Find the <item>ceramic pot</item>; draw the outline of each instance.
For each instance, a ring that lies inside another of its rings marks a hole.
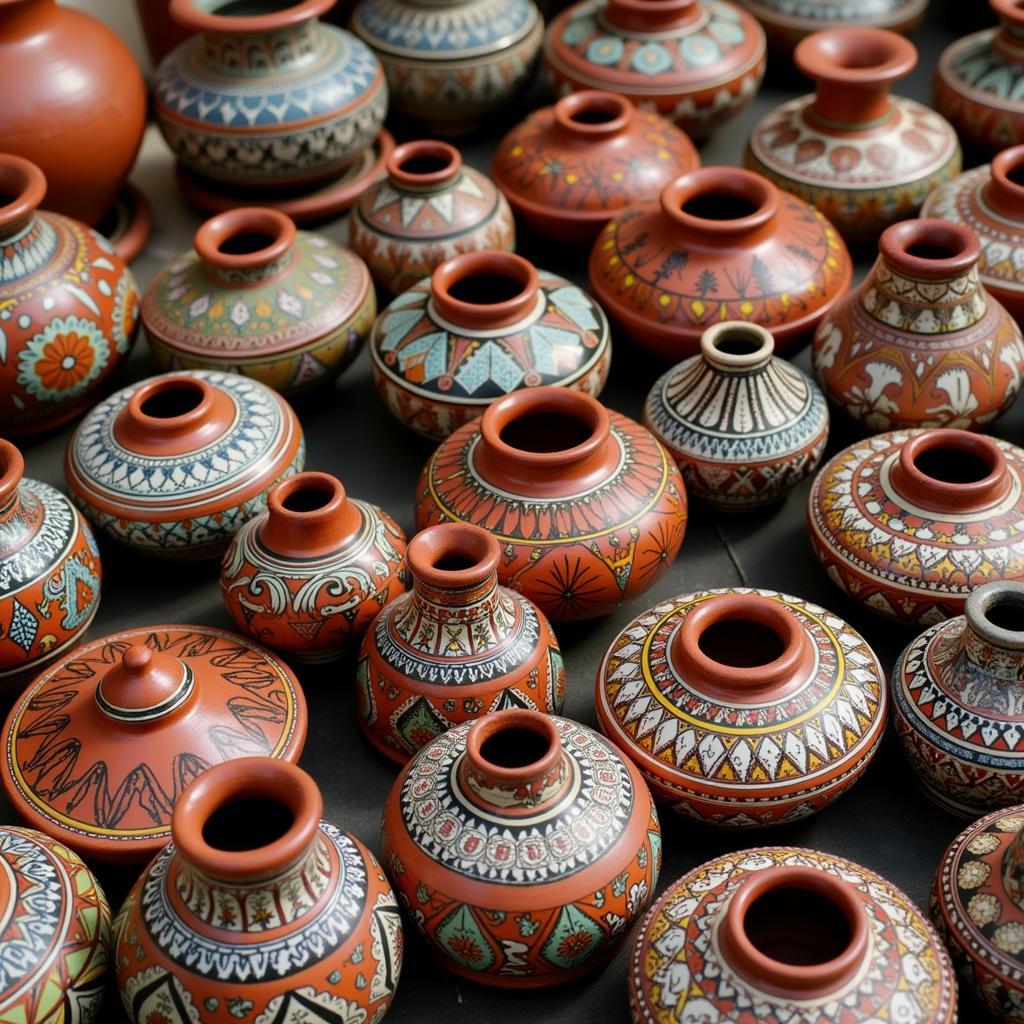
[[[590,254],[589,275],[591,289],[612,320],[636,344],[672,361],[698,353],[702,331],[722,320],[752,320],[772,332],[779,353],[784,355],[810,339],[819,322],[847,291],[852,277],[852,262],[842,239],[821,213],[749,170],[713,166],[688,173],[663,188],[659,201],[636,203],[616,215],[600,233]]]
[[[615,212],[639,200],[656,199],[663,187],[678,176],[699,166],[699,155],[685,133],[654,111],[638,110],[626,97],[594,89],[569,94],[552,106],[535,111],[501,140],[493,158],[492,172],[499,188],[504,192],[517,216],[538,232],[564,244],[590,243]]]
[[[352,15],[352,30],[375,51],[384,68],[390,92],[390,110],[416,120],[443,137],[475,131],[517,99],[530,85],[543,38],[543,20],[533,0],[361,0]]]
[[[601,968],[618,950],[632,922],[641,914],[656,886],[661,860],[660,827],[651,797],[638,771],[598,734],[571,720],[520,709],[500,711],[452,728],[429,743],[402,772],[391,791],[384,811],[382,859],[403,903],[443,967],[479,983],[519,989],[559,984]]]
[[[474,168],[464,165],[459,151],[448,143],[423,139],[398,146],[387,160],[387,179],[369,187],[355,204],[350,221],[350,245],[366,262],[378,286],[396,296],[432,273],[439,264],[461,253],[489,249],[512,251],[515,247],[515,225],[507,200],[493,182]]]
[[[491,250],[454,257],[393,301],[374,323],[369,346],[376,389],[391,412],[408,427],[433,440],[442,440],[460,427],[478,418],[493,401],[518,389],[553,385],[597,396],[604,388],[611,361],[611,334],[602,308],[586,293],[562,277],[540,271],[519,255]]]
[[[359,722],[366,736],[379,751],[401,765],[452,726],[504,708],[523,708],[557,714],[562,710],[565,676],[558,642],[545,616],[524,596],[498,584],[499,544],[486,530],[464,523],[448,523],[433,526],[415,536],[409,546],[408,561],[413,589],[382,608],[363,640],[356,676]]]
[[[18,157],[0,153],[0,301],[4,314],[0,323],[0,436],[12,437],[49,430],[71,420],[94,403],[134,344],[138,326],[138,292],[131,273],[102,236],[75,220],[37,209],[47,192],[47,181],[36,166]],[[9,10],[0,3],[0,22]]]
[[[1001,440],[952,429],[924,429],[883,433],[851,445],[830,459],[815,478],[808,500],[808,521],[812,548],[830,578],[852,598],[882,616],[922,627],[962,613],[967,597],[974,588],[995,579],[1024,579],[1024,451]]]
[[[600,617],[653,585],[676,557],[686,530],[687,504],[683,481],[672,459],[649,431],[584,394],[552,387],[518,391],[494,402],[478,421],[463,426],[442,443],[428,462],[418,484],[416,518],[419,529],[444,521],[471,522],[490,531],[503,547],[498,580],[528,597],[554,622]]]
[[[932,189],[958,175],[962,160],[956,132],[945,119],[918,102],[890,94],[891,83],[909,74],[917,62],[917,51],[911,42],[892,32],[869,28],[839,28],[813,34],[796,47],[794,58],[799,70],[816,81],[816,93],[786,102],[758,122],[751,134],[745,158],[745,165],[818,208],[848,241],[873,241],[889,225],[916,215]]]
[[[279,480],[303,469],[305,454],[304,436],[295,414],[285,400],[261,383],[232,374],[202,370],[153,376],[117,392],[94,409],[70,437],[64,460],[65,477],[72,500],[100,533],[140,554],[189,559],[219,558],[242,523],[265,510],[268,490]]]
[[[171,0],[171,17],[195,34],[170,53],[158,67],[152,82],[154,110],[162,134],[181,165],[222,186],[310,186],[343,172],[378,136],[387,108],[387,87],[380,64],[368,47],[345,31],[323,23],[317,17],[332,7],[334,0],[301,0],[291,3],[213,5],[207,0]]]
[[[839,301],[821,322],[813,339],[812,356],[813,370],[829,398],[851,421],[872,432],[902,428],[946,426],[979,430],[1002,414],[1016,400],[1024,373],[1024,338],[1009,312],[987,292],[979,279],[980,242],[969,228],[939,220],[910,220],[888,228],[880,239],[879,258],[861,286]]]
[[[192,33],[184,26],[179,24],[170,14],[170,0],[135,0],[135,8],[152,65],[156,67],[168,53],[187,39]]]
[[[346,368],[360,351],[376,314],[376,297],[367,267],[359,257],[321,235],[297,231],[293,220],[273,209],[246,207],[220,214],[205,222],[195,234],[194,253],[184,253],[165,266],[149,284],[142,299],[142,317],[154,359],[161,370],[206,369],[244,374],[284,394],[293,395],[330,381]]]
[[[812,850],[775,846],[745,850],[712,859],[687,873],[667,889],[644,918],[633,945],[629,978],[629,998],[633,1024],[674,1024],[678,1022],[758,1022],[778,1024],[799,1020],[856,1024],[903,1020],[924,1024],[956,1024],[958,988],[949,957],[925,916],[907,895],[879,875],[845,858]]]
[[[234,536],[222,562],[220,581],[223,600],[239,631],[299,661],[326,661],[355,654],[370,622],[381,608],[405,591],[405,535],[396,522],[378,506],[349,498],[339,479],[324,473],[301,472],[275,485],[268,494],[268,511],[246,522]]]
[[[756,93],[764,76],[766,43],[763,30],[754,18],[730,0],[580,0],[556,16],[546,31],[543,62],[558,94],[584,89],[606,89],[619,94],[676,122],[692,139],[703,139],[746,106]]]
[[[156,626],[130,629],[82,644],[44,671],[10,710],[3,729],[3,787],[16,812],[29,823],[90,858],[109,863],[143,863],[158,852],[171,838],[171,815],[192,778],[217,763],[255,754],[297,761],[308,730],[306,704],[293,672],[269,651],[237,635],[205,626]]]
[[[826,401],[816,385],[794,365],[774,356],[774,340],[766,329],[744,322],[728,322],[708,328],[701,337],[701,354],[687,359],[662,376],[647,395],[643,422],[672,455],[681,469],[688,493],[721,510],[743,510],[778,501],[817,468],[828,437],[829,421]]]
[[[354,836],[321,819],[323,801],[314,779],[296,766],[257,756],[209,768],[190,785],[173,811],[172,841],[149,865],[128,896],[113,926],[118,986],[127,1018],[135,1024],[192,1019],[209,1024],[234,1024],[239,1018],[262,1022],[379,1022],[386,1014],[400,976],[404,936],[395,895],[374,855]],[[195,1012],[187,1018],[178,1006]]]

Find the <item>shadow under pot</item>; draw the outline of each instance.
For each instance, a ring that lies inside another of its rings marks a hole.
[[[763,1024],[783,1024],[796,1020],[840,1020],[852,1024],[904,1019],[927,1024],[956,1024],[958,987],[949,956],[929,922],[908,895],[877,874],[845,858],[807,849],[774,846],[751,849],[709,860],[670,885],[644,918],[633,944],[629,978],[629,999],[633,1024],[673,1024],[677,1021],[759,1021]]]
[[[881,616],[920,627],[963,613],[965,600],[974,588],[995,579],[1024,580],[1024,498],[1024,451],[1001,440],[957,429],[896,431],[877,435],[852,445],[835,455],[817,475],[808,498],[808,525],[813,550],[831,580],[851,598]]]
[[[688,508],[683,482],[674,461],[648,430],[586,395],[557,388],[536,388],[516,392],[493,403],[479,421],[464,425],[439,446],[422,473],[417,490],[416,517],[418,529],[445,521],[470,522],[491,531],[503,549],[498,573],[500,582],[524,594],[554,622],[600,617],[654,585],[676,557],[684,536]]]

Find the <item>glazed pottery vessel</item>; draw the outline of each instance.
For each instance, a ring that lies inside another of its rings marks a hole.
[[[181,164],[207,179],[229,186],[308,186],[341,173],[377,138],[387,109],[388,92],[381,66],[370,49],[349,33],[321,22],[317,16],[332,8],[334,0],[304,0],[256,4],[219,4],[213,0],[171,0],[170,11],[176,22],[196,33],[164,58],[153,79],[154,112],[164,138]]]
[[[0,80],[5,98],[0,110],[0,152],[15,154],[35,163],[46,177],[46,208],[95,226],[109,212],[135,160],[145,128],[147,103],[145,82],[130,50],[104,23],[86,13],[51,0],[8,0],[0,5]]]
[[[649,791],[636,769],[604,738],[574,721],[526,710],[505,710],[453,728],[426,745],[395,781],[384,810],[382,858],[402,903],[441,964],[457,974],[483,984],[520,989],[560,984],[600,968],[614,955],[655,889],[661,862],[661,831]]]
[[[71,498],[99,532],[141,554],[190,559],[219,558],[242,523],[266,509],[267,493],[274,483],[304,468],[305,448],[301,427],[288,402],[258,381],[217,371],[199,370],[153,376],[119,391],[92,410],[70,437],[63,464]]]
[[[524,596],[497,583],[501,551],[498,541],[485,530],[462,522],[431,526],[412,539],[407,556],[413,588],[383,608],[363,640],[356,676],[359,722],[366,736],[381,753],[402,764],[452,726],[506,708],[522,708],[557,714],[562,710],[565,676],[558,642],[545,616]]]
[[[298,661],[326,661],[355,654],[364,633],[378,611],[405,591],[405,535],[396,522],[378,506],[348,497],[339,479],[324,473],[302,472],[276,484],[268,494],[268,511],[246,522],[234,536],[222,562],[220,581],[223,600],[240,631]]]
[[[808,499],[809,531],[813,549],[830,579],[851,597],[879,615],[922,627],[962,613],[971,590],[994,579],[1024,580],[1024,451],[1004,441],[954,429],[923,429],[883,433],[851,445],[829,460],[816,477]]]
[[[819,325],[812,345],[813,368],[828,397],[848,418],[871,432],[901,428],[946,426],[979,429],[1001,415],[1016,400],[1024,373],[1024,340],[1019,327],[1002,304],[988,293],[979,279],[978,263],[982,247],[970,228],[933,219],[904,221],[887,229],[880,240],[878,260],[861,285],[838,302]]]
[[[728,322],[708,328],[701,337],[701,354],[683,361],[657,381],[647,396],[643,421],[679,464],[689,494],[723,510],[743,510],[780,500],[817,467],[828,437],[829,420],[826,402],[818,387],[794,365],[773,355],[774,341],[766,329],[746,322]]]
[[[891,31],[868,28],[839,28],[813,34],[796,47],[794,58],[799,70],[816,81],[816,93],[786,102],[758,122],[751,134],[745,158],[746,165],[819,209],[847,240],[872,241],[889,225],[916,215],[932,189],[958,175],[962,160],[956,132],[944,118],[914,100],[891,95],[890,84],[910,73],[918,61],[915,45]]]
[[[603,310],[588,294],[564,278],[539,270],[518,255],[490,250],[457,256],[440,265],[432,275],[393,300],[375,321],[369,345],[376,388],[392,414],[418,433],[438,441],[479,416],[495,400],[518,389],[554,385],[597,396],[605,385],[611,360],[611,334]]]
[[[36,166],[18,157],[0,153],[0,281],[0,436],[9,437],[49,430],[66,422],[94,403],[132,347],[138,330],[139,298],[134,278],[104,237],[82,224],[61,215],[37,210],[47,192],[47,180]],[[11,8],[0,3],[0,23]]]
[[[596,90],[586,90],[566,95],[554,105],[535,111],[501,140],[494,155],[492,170],[496,183],[509,200],[516,215],[540,233],[566,245],[592,241],[614,212],[636,201],[657,198],[662,188],[681,174],[699,167],[699,156],[687,135],[655,111],[639,110],[624,96]]]
[[[24,478],[24,460],[16,446],[0,438],[0,692],[27,681],[44,666],[79,641],[91,623],[100,601],[101,565],[93,534],[70,501],[60,492],[43,482]]]
[[[446,142],[422,140],[399,145],[387,160],[387,179],[370,186],[355,204],[350,221],[350,245],[365,260],[378,286],[396,296],[431,274],[438,265],[461,253],[487,249],[512,251],[515,247],[515,224],[507,200],[491,180],[473,168],[465,165],[458,150]]]
[[[376,298],[368,270],[361,258],[322,235],[296,230],[293,220],[273,209],[246,207],[220,214],[203,223],[194,237],[194,253],[184,253],[164,267],[148,285],[142,300],[142,316],[153,357],[161,370],[206,369],[244,374],[290,396],[335,378],[360,351],[376,314]]]
[[[108,863],[142,863],[158,852],[171,837],[171,814],[191,780],[212,765],[254,754],[295,761],[301,753],[307,730],[307,711],[299,683],[289,668],[268,651],[235,634],[205,626],[137,627],[82,644],[40,675],[9,712],[3,731],[3,787],[13,807],[26,821],[88,857]]]
[[[209,769],[190,785],[173,811],[172,841],[150,864],[125,901],[113,928],[118,986],[127,1018],[134,1024],[233,1024],[240,1019],[262,1024],[360,1024],[383,1020],[394,994],[402,967],[403,930],[395,895],[374,855],[353,835],[321,819],[324,803],[314,780],[297,766],[261,757],[250,757]]]
[[[750,849],[717,857],[695,868],[669,887],[645,916],[634,942],[629,973],[629,998],[633,1024],[727,1024],[810,1022],[817,1024],[874,1024],[881,1021],[950,1024],[957,1022],[957,986],[949,956],[928,921],[909,896],[877,874],[847,859],[813,850],[775,846]]]
[[[470,522],[489,530],[502,546],[498,580],[528,597],[554,622],[600,617],[654,584],[677,556],[686,527],[687,503],[683,481],[671,457],[647,429],[581,393],[555,388],[536,388],[513,393],[493,403],[479,421],[465,425],[443,442],[428,462],[418,484],[416,516],[418,529],[441,522]]]
[[[729,0],[580,0],[556,16],[546,31],[544,43],[544,63],[553,85],[560,94],[583,89],[604,89],[624,95],[635,103],[673,120],[692,138],[702,139],[747,105],[757,91],[764,75],[766,43],[763,30],[751,15]]]
[[[352,16],[352,30],[375,51],[384,68],[390,92],[390,110],[416,120],[441,136],[472,132],[512,103],[530,84],[543,37],[543,20],[533,0],[361,0]]]
[[[698,169],[665,186],[658,201],[636,203],[616,215],[600,233],[590,254],[589,277],[592,291],[612,319],[633,342],[671,361],[698,353],[702,331],[721,320],[752,320],[772,332],[779,354],[786,354],[811,338],[817,324],[848,290],[853,265],[841,237],[820,212],[751,171],[722,167]]]

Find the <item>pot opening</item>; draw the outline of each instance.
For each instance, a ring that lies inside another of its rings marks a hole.
[[[743,932],[757,951],[776,962],[793,966],[816,966],[835,960],[850,947],[853,937],[853,928],[844,910],[825,894],[813,890],[790,886],[781,886],[762,893],[751,902],[743,918]]]
[[[439,155],[431,154],[420,154],[411,156],[399,163],[400,169],[407,174],[423,176],[436,174],[448,170],[451,166],[451,160]]]
[[[157,390],[144,399],[139,409],[145,416],[156,419],[170,419],[182,416],[197,408],[203,400],[205,394],[199,384],[183,380]]]
[[[525,414],[512,420],[504,426],[500,433],[500,440],[513,449],[535,453],[553,453],[571,450],[588,441],[594,434],[594,426],[572,415],[558,412],[539,411]]]
[[[1017,596],[1007,594],[997,596],[984,610],[984,616],[992,626],[1007,631],[1024,634],[1024,602]]]
[[[20,198],[20,193],[16,193],[8,189],[0,187],[0,208],[10,205]]]
[[[834,37],[828,40],[829,44],[825,51],[836,67],[853,70],[860,69],[869,69],[886,65],[893,60],[893,48],[881,39],[862,36],[852,39]]]
[[[483,741],[480,748],[481,758],[493,766],[504,769],[521,769],[537,763],[549,754],[551,745],[548,737],[530,728],[522,726],[509,726],[496,730]]]
[[[725,221],[742,219],[757,213],[760,208],[759,204],[744,196],[731,193],[710,191],[690,197],[680,206],[683,212],[693,217],[708,220]]]
[[[279,840],[288,833],[295,821],[293,811],[279,800],[263,797],[237,797],[227,801],[215,809],[209,816],[203,826],[202,834],[204,842],[213,849],[228,852],[241,852],[261,849]]]
[[[785,651],[785,642],[772,627],[757,621],[740,618],[725,618],[712,623],[700,635],[698,645],[702,653],[711,660],[723,665],[736,668],[751,668],[772,663],[782,656]]]
[[[946,260],[959,255],[963,250],[963,246],[957,244],[957,240],[952,237],[942,242],[930,242],[924,241],[911,244],[905,250],[908,255],[927,260]]]
[[[738,326],[717,334],[712,341],[713,349],[726,355],[745,356],[761,352],[765,347],[765,338],[755,330]]]
[[[524,282],[513,276],[501,273],[490,273],[485,272],[469,274],[452,283],[447,290],[451,298],[464,303],[475,305],[493,305],[510,301],[522,295],[525,290]]]
[[[311,485],[303,485],[285,496],[281,503],[286,510],[299,513],[307,513],[316,511],[325,507],[332,499],[334,495],[333,491]]]
[[[277,237],[265,232],[243,230],[224,238],[217,246],[219,252],[228,255],[245,255],[260,252],[274,245],[278,241]]]
[[[466,553],[458,552],[450,552],[441,555],[434,560],[432,564],[435,569],[447,572],[460,572],[474,568],[479,564],[479,560]]]
[[[976,483],[985,479],[996,469],[995,465],[980,453],[952,446],[937,445],[926,449],[914,457],[914,466],[925,476],[942,483],[963,485]]]
[[[299,5],[303,0],[228,0],[228,2],[214,5],[210,11],[213,15],[228,17],[248,17],[259,16],[276,13]]]
[[[624,113],[624,105],[615,97],[601,98],[595,97],[567,113],[569,120],[575,123],[586,125],[601,125],[620,119]]]
[[[1024,186],[1024,155],[1019,162],[1007,169],[1005,177],[1011,182],[1019,186]]]

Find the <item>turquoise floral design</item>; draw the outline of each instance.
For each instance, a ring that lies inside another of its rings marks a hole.
[[[606,66],[615,64],[621,59],[624,49],[624,43],[622,39],[610,36],[604,36],[594,39],[587,48],[587,56],[593,63]]]
[[[681,40],[679,44],[680,56],[686,65],[700,67],[712,64],[722,56],[721,49],[710,36],[703,34],[697,34]],[[735,42],[742,42],[742,30],[740,30],[739,37]]]
[[[56,318],[30,340],[18,356],[18,382],[30,395],[41,400],[63,402],[79,397],[94,382],[107,366],[110,359],[110,344],[96,323],[74,316]]]
[[[634,70],[642,74],[653,75],[660,74],[670,69],[673,63],[671,56],[663,45],[651,42],[639,46],[634,52],[631,63]],[[681,43],[681,49],[687,41]]]
[[[134,282],[129,273],[125,272],[118,281],[112,320],[112,338],[117,352],[123,355],[131,349],[135,335],[135,328],[139,315],[139,296]]]

